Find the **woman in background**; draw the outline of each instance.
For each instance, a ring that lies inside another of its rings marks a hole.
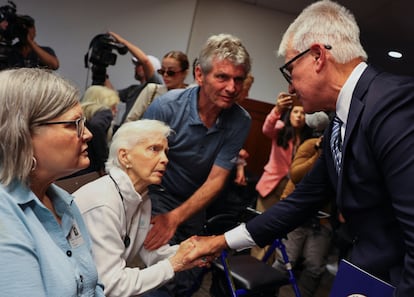
[[[163,56],[161,68],[157,72],[163,77],[164,85],[153,83],[148,83],[146,87],[141,92],[127,116],[125,121],[127,122],[137,120],[141,118],[149,105],[151,104],[154,99],[170,90],[187,88],[188,86],[185,81],[189,71],[189,61],[187,55],[180,51],[170,51]]]
[[[2,296],[31,296],[35,297],[78,296],[104,296],[102,286],[98,284],[98,276],[91,252],[91,241],[81,215],[72,198],[67,192],[52,183],[58,179],[88,166],[87,142],[93,137],[85,125],[85,119],[79,101],[79,94],[75,87],[54,73],[36,68],[21,68],[0,72],[0,160],[0,287]]]
[[[187,76],[189,71],[189,61],[187,55],[180,51],[170,51],[163,56],[161,68],[157,71],[161,75],[168,90],[181,88],[185,88],[189,85],[184,82]]]
[[[92,85],[86,90],[82,99],[81,104],[86,120],[86,127],[92,132],[93,136],[92,140],[88,144],[88,152],[90,160],[90,166],[86,169],[78,173],[77,175],[95,171],[102,175],[105,173],[105,163],[108,157],[109,148],[108,144],[112,136],[112,130],[113,120],[116,115],[117,110],[117,106],[120,101],[118,94],[115,90],[99,85]]]
[[[264,171],[257,184],[256,189],[259,194],[257,199],[256,210],[262,212],[269,208],[274,204],[280,201],[280,197],[288,181],[288,173],[295,154],[300,144],[305,140],[312,137],[313,130],[306,125],[303,107],[298,99],[293,95],[285,93],[280,93],[275,106],[267,116],[262,129],[264,135],[271,139],[271,150],[268,162],[264,167]],[[263,258],[266,248],[253,247],[251,251],[252,255],[259,259]],[[270,259],[272,264],[274,259]]]

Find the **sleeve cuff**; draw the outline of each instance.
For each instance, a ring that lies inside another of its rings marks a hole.
[[[242,223],[242,224],[235,228],[229,231],[224,234],[227,245],[232,249],[237,250],[241,250],[245,249],[250,248],[256,245],[249,232],[248,232],[246,227],[244,223]]]

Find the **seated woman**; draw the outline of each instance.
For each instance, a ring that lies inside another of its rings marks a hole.
[[[150,228],[151,208],[151,201],[147,193],[147,187],[152,184],[160,184],[168,163],[167,155],[168,147],[167,138],[171,132],[170,127],[161,122],[154,120],[140,120],[123,124],[116,132],[111,143],[108,161],[106,167],[108,174],[82,187],[74,193],[75,200],[79,207],[90,232],[93,243],[93,251],[99,275],[105,287],[105,293],[107,297],[116,296],[134,296],[143,294],[160,286],[173,278],[176,272],[191,268],[198,264],[203,267],[207,262],[200,260],[184,265],[182,261],[183,257],[193,246],[192,242],[185,241],[179,246],[173,246],[165,245],[154,251],[145,250],[143,243]],[[138,255],[148,268],[141,269],[131,264]]]
[[[58,179],[88,166],[87,142],[93,137],[85,125],[85,120],[79,101],[79,92],[74,86],[52,72],[36,68],[20,68],[0,72],[0,153],[0,296],[40,296],[44,297],[69,296],[104,296],[102,286],[98,284],[98,274],[91,251],[91,241],[79,210],[73,202],[73,197],[52,183]]]

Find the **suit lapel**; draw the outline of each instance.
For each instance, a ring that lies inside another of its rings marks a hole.
[[[343,174],[347,174],[347,157],[348,145],[351,145],[350,140],[358,127],[357,124],[361,116],[365,106],[365,96],[369,89],[370,85],[374,79],[379,73],[372,67],[368,66],[361,76],[357,83],[354,91],[352,96],[350,108],[348,115],[345,135],[342,150],[342,169],[340,173],[338,178],[337,191],[337,200],[338,206],[342,207],[342,198]]]

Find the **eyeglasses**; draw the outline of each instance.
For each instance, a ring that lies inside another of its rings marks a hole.
[[[281,67],[279,69],[284,77],[290,85],[292,83],[292,79],[291,72],[288,68],[292,63],[300,58],[306,54],[311,50],[309,47],[308,49],[300,53],[291,59],[285,64]],[[328,45],[324,45],[325,49],[329,50],[332,49],[332,46]]]
[[[157,71],[160,75],[164,76],[164,74],[165,74],[170,77],[176,76],[174,75],[177,73],[185,71],[183,70],[178,71],[166,70],[162,69],[158,69]]]
[[[75,124],[76,126],[78,139],[79,138],[83,135],[85,129],[85,125],[86,119],[84,116],[81,117],[75,120],[67,121],[61,121],[43,122],[38,125],[47,125],[64,124]]]

